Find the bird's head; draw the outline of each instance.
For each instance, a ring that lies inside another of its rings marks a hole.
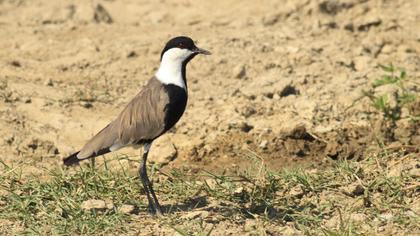
[[[188,62],[198,54],[208,55],[212,54],[209,51],[199,48],[196,46],[191,38],[184,36],[179,36],[174,38],[173,38],[166,43],[166,45],[161,54],[161,61],[166,60],[173,62],[177,62],[184,63]]]

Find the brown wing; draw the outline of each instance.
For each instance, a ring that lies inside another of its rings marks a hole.
[[[165,108],[169,101],[168,97],[164,90],[164,88],[157,79],[153,78],[148,84],[145,89],[134,98],[120,114],[116,121],[118,124],[118,137],[122,145],[133,144],[145,140],[150,140],[156,138],[164,131],[165,125]]]
[[[160,83],[156,78],[152,78],[144,88],[144,89],[135,96],[115,120],[93,137],[81,150],[77,155],[77,159],[83,159],[99,155],[105,150],[112,151],[121,147],[147,140],[151,140],[157,137],[163,133],[165,126],[165,107],[169,101],[168,97]]]

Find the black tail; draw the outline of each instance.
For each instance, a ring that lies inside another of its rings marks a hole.
[[[74,153],[63,160],[64,165],[69,166],[78,164],[78,163],[82,160],[77,158],[77,154],[80,152],[75,152],[77,153]]]
[[[96,153],[95,153],[88,157],[81,159],[80,159],[76,156],[78,155],[80,151],[73,154],[67,157],[63,160],[64,165],[69,166],[78,164],[80,161],[85,160],[91,158],[93,158],[97,156],[106,154],[106,153],[110,152],[109,148],[105,148],[100,150]]]

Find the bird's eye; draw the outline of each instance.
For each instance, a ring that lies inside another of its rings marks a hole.
[[[178,47],[183,49],[187,47],[182,43],[180,43],[179,42]]]

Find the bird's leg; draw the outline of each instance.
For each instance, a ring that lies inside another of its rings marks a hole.
[[[149,209],[150,212],[154,213],[155,211],[152,198],[151,198],[150,194],[149,185],[150,181],[148,180],[146,164],[148,152],[148,150],[145,144],[143,156],[139,169],[139,172],[140,178],[144,188],[144,190],[146,194],[148,199]]]
[[[151,143],[146,143],[144,146],[144,151],[142,160],[139,171],[140,177],[141,180],[148,199],[149,205],[149,210],[153,213],[157,214],[159,216],[163,215],[161,207],[158,201],[154,191],[151,183],[148,178],[147,173],[146,163],[148,154],[150,149]]]
[[[91,158],[90,161],[90,165],[93,170],[95,167],[95,158]]]

